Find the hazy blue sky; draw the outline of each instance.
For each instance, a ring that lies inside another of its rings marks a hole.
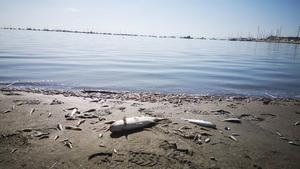
[[[260,30],[268,33],[272,31],[275,33],[278,28],[282,27],[282,35],[296,35],[297,28],[300,24],[300,0],[0,0],[0,26],[36,27],[39,28],[54,28],[98,31],[107,32],[131,33],[167,35],[186,35],[214,37],[224,37],[240,35],[248,36],[248,32],[256,36],[257,26],[260,25]]]

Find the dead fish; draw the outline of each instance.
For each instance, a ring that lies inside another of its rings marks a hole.
[[[209,143],[210,142],[210,138],[206,138],[205,141],[205,143]]]
[[[66,120],[79,120],[77,118],[73,116],[68,116],[70,117],[66,117]]]
[[[74,114],[79,114],[78,109],[76,108],[74,109],[73,110],[70,115],[70,117],[74,117],[76,115]]]
[[[299,146],[300,146],[300,145],[292,141],[287,142],[292,145]]]
[[[239,134],[237,133],[233,133],[230,135],[235,136],[239,136]]]
[[[115,122],[115,120],[111,120],[109,121],[105,121],[104,124],[111,124]]]
[[[55,142],[59,137],[57,134],[54,138]]]
[[[126,117],[121,120],[116,121],[112,124],[111,125],[109,129],[112,132],[117,132],[133,130],[137,129],[141,129],[146,127],[150,125],[155,123],[157,121],[163,119],[161,118],[151,117],[143,116],[139,117],[135,116],[137,117],[132,117],[126,118]]]
[[[105,145],[101,144],[97,145],[100,147],[107,147]]]
[[[300,121],[298,121],[293,124],[296,126],[300,124]]]
[[[214,128],[215,130],[216,126],[214,123],[208,121],[193,119],[182,119],[189,122],[195,124],[205,127]]]
[[[201,132],[200,135],[205,136],[212,136],[212,135],[206,132]]]
[[[227,127],[223,128],[226,130],[231,130],[231,128]]]
[[[241,123],[241,120],[237,118],[229,118],[222,120],[226,122],[240,123]]]
[[[30,128],[26,128],[21,130],[24,132],[30,132],[34,129]]]
[[[42,139],[49,138],[49,135],[41,135],[43,136],[39,137],[40,141]]]
[[[32,115],[35,110],[33,107],[30,112],[30,115]]]
[[[65,126],[65,129],[72,130],[74,130],[81,131],[82,129],[78,127],[74,126]]]
[[[13,153],[17,151],[18,149],[17,148],[13,148],[11,151],[11,153]]]
[[[48,118],[49,118],[53,115],[52,114],[50,111],[48,114]]]
[[[67,110],[73,110],[78,108],[76,107],[71,107],[69,108],[65,109]]]
[[[289,141],[289,139],[283,136],[278,137],[283,140]]]
[[[113,149],[113,152],[115,153],[119,152],[115,149]]]
[[[97,110],[95,109],[90,109],[86,111],[84,112],[93,112]]]
[[[7,113],[11,112],[11,110],[7,110],[3,112],[4,114]]]
[[[237,142],[238,141],[234,136],[230,135],[228,137],[233,140]]]
[[[45,135],[49,135],[49,133],[44,133],[39,131],[35,131],[37,132],[34,132],[33,136],[36,137],[40,137]]]
[[[189,129],[193,129],[191,127],[187,126],[183,126],[178,129],[180,130],[185,129],[183,130]]]
[[[58,130],[62,131],[63,129],[62,125],[60,124],[58,124],[57,127]]]
[[[72,143],[68,141],[67,141],[63,144],[66,146],[71,149],[73,148]]]
[[[103,136],[103,134],[101,132],[98,136],[98,138],[102,138]]]
[[[14,110],[15,109],[15,105],[12,105],[11,110]]]
[[[278,131],[276,131],[276,134],[280,137],[282,137],[282,134]]]
[[[86,121],[84,120],[80,120],[76,126],[78,127]]]

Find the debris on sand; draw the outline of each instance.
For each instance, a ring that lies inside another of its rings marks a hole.
[[[57,127],[58,130],[62,131],[63,129],[62,125],[60,124],[58,124]]]
[[[241,120],[238,118],[229,118],[222,120],[225,122],[240,123],[241,123]]]
[[[83,114],[76,116],[79,118],[85,118],[83,119],[88,118],[98,118],[98,116],[91,113],[83,113]]]
[[[208,121],[193,119],[182,119],[189,122],[195,124],[205,127],[212,128],[216,129],[216,125],[213,123]]]
[[[30,112],[30,115],[32,115],[35,110],[33,107]]]
[[[234,136],[230,135],[228,137],[233,140],[237,142],[238,141]]]
[[[81,131],[82,129],[78,127],[74,126],[65,126],[65,129],[72,130],[74,130]]]
[[[154,123],[161,120],[165,120],[162,118],[150,117],[146,116],[143,116],[139,117],[131,117],[127,118],[125,117],[121,120],[119,120],[111,124],[110,131],[113,132],[130,131],[128,130],[142,129],[149,126],[149,125],[154,124],[156,124]]]
[[[54,98],[50,104],[51,105],[63,104],[65,102],[59,101],[59,100],[55,98],[55,100]]]

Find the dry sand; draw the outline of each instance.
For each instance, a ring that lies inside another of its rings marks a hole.
[[[239,97],[195,96],[164,94],[123,92],[119,93],[102,91],[84,91],[72,92],[48,90],[22,89],[9,89],[1,88],[0,98],[0,168],[40,168],[167,168],[267,168],[288,168],[295,169],[300,167],[300,125],[294,125],[300,118],[300,100]],[[168,119],[159,122],[155,125],[143,130],[117,134],[113,134],[108,130],[110,125],[104,122],[121,119],[125,116],[129,117],[134,116],[148,116],[163,117]],[[66,120],[65,115],[73,110],[65,110],[72,107],[77,107],[81,115],[89,109],[96,109],[88,114],[93,117],[87,119],[80,125],[81,131],[64,129],[69,125],[75,126],[83,118],[77,118],[73,120]],[[200,119],[210,121],[217,125],[217,129],[205,128],[182,120],[182,118]],[[229,117],[237,117],[241,119],[241,123],[226,122],[222,120]],[[64,127],[62,131],[57,129],[58,123]],[[237,141],[228,137],[233,134]],[[72,144],[72,148],[67,147]]]

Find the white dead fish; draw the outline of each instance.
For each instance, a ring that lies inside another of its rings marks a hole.
[[[32,115],[35,110],[33,107],[30,112],[30,115]]]
[[[57,127],[58,130],[62,131],[63,129],[62,125],[60,124],[58,124]]]
[[[300,144],[298,144],[292,141],[287,142],[292,145],[299,146],[300,146]]]
[[[18,149],[17,148],[13,148],[11,151],[11,153],[13,153],[17,151]]]
[[[73,110],[78,108],[76,107],[71,107],[69,108],[65,109],[67,110]]]
[[[97,110],[95,109],[90,109],[86,111],[84,112],[93,112]]]
[[[103,136],[103,134],[101,132],[98,136],[98,138],[102,138]]]
[[[59,135],[56,135],[54,138],[55,142],[59,137]]]
[[[230,135],[228,137],[233,140],[237,142],[238,141],[234,136]]]
[[[48,118],[49,118],[53,115],[52,114],[50,111],[48,114]]]
[[[214,123],[208,121],[193,119],[182,119],[189,122],[195,124],[205,127],[214,128],[215,130],[216,126]]]
[[[78,114],[78,109],[76,108],[74,108],[70,115],[70,117],[74,117],[75,114]]]
[[[68,117],[66,117],[66,120],[78,120],[76,117],[72,116]]]
[[[74,130],[81,131],[82,129],[78,127],[74,126],[65,126],[65,129],[72,130]]]
[[[210,142],[210,138],[206,138],[208,139],[205,139],[205,143],[209,143]]]
[[[276,131],[276,134],[280,137],[282,137],[282,134],[278,131]]]
[[[226,122],[240,123],[241,123],[241,120],[237,118],[229,118],[222,120]]]
[[[111,120],[109,121],[105,121],[104,124],[112,124],[116,121],[115,120]]]
[[[80,120],[76,126],[78,127],[86,121],[84,120]]]
[[[298,121],[293,124],[296,126],[300,124],[300,121]]]
[[[43,136],[39,137],[40,141],[42,139],[49,138],[49,135],[41,135]]]
[[[11,110],[14,110],[15,109],[15,105],[12,105]]]
[[[7,113],[11,112],[11,110],[7,110],[3,112],[4,114]]]
[[[117,153],[117,150],[115,149],[112,150],[114,151],[112,152]]]
[[[114,122],[109,128],[111,132],[116,132],[132,130],[145,128],[146,127],[150,125],[155,123],[155,122],[163,119],[152,117],[142,116],[140,117],[130,117],[128,118],[124,117],[123,120],[119,120]]]
[[[71,142],[70,141],[66,141],[64,144],[69,148],[72,149],[72,147],[73,147]]]

